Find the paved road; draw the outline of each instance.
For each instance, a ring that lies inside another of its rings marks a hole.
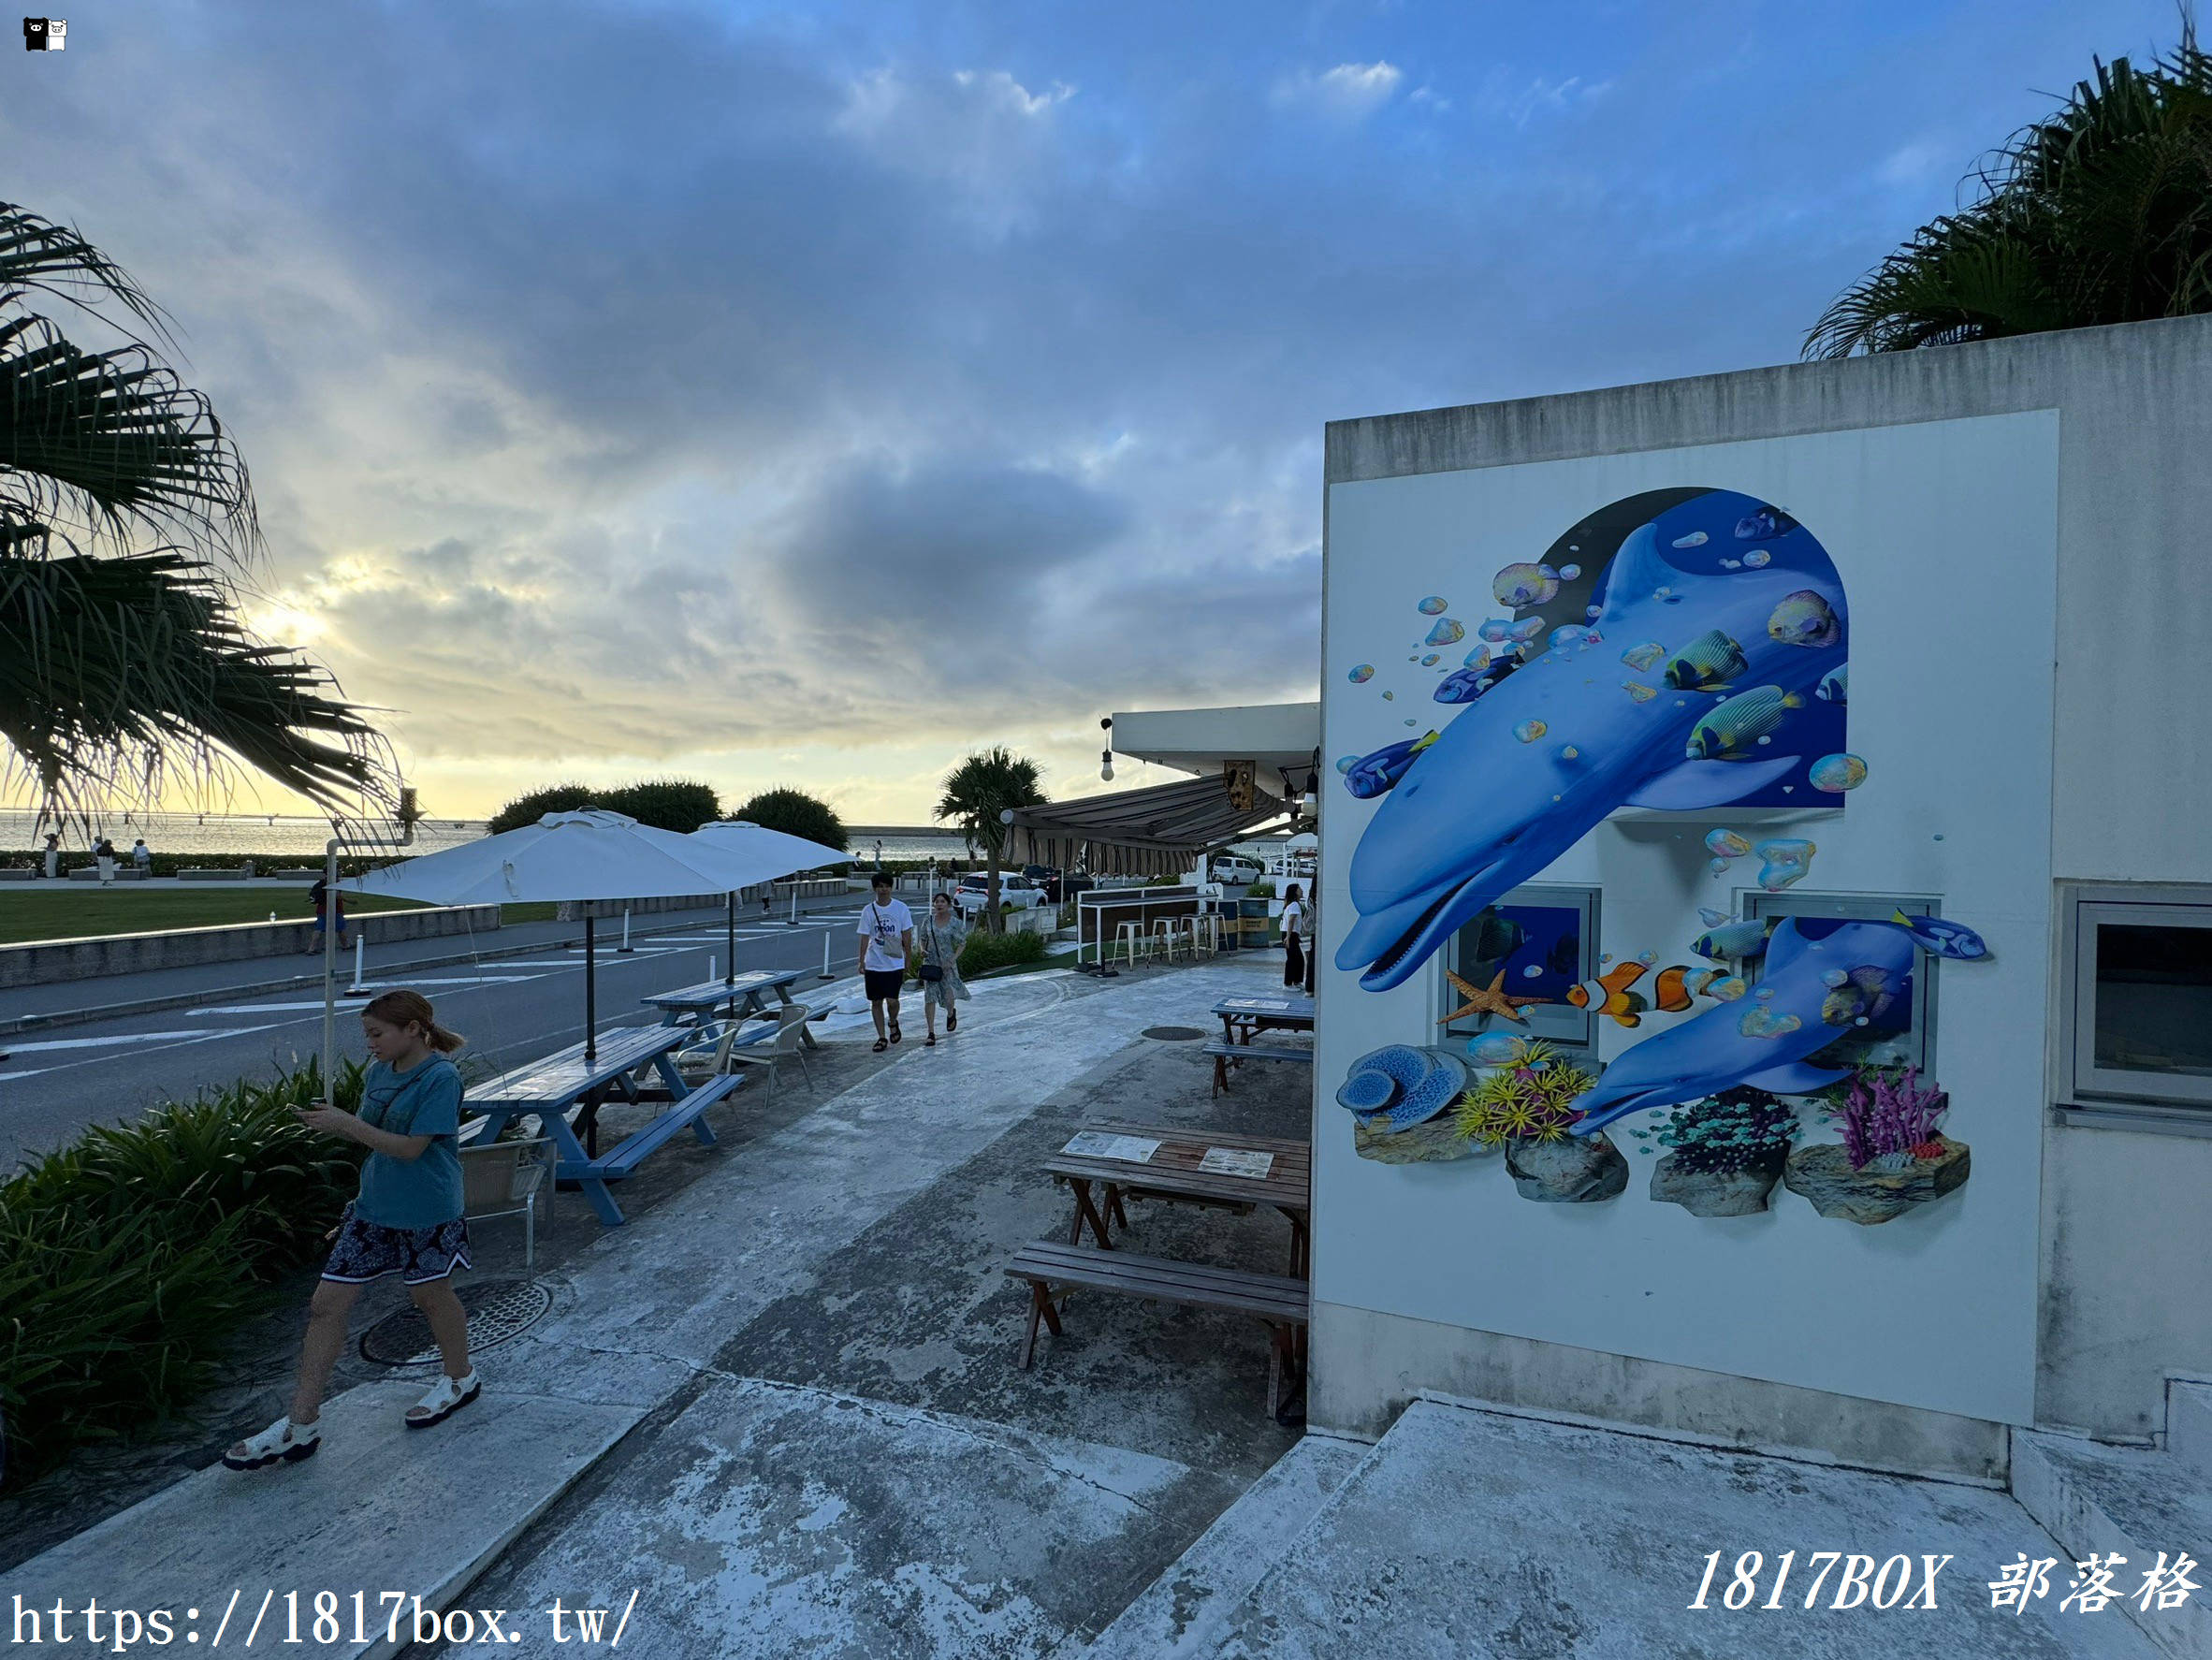
[[[263,1076],[320,1048],[322,1004],[318,989],[241,997],[230,989],[314,966],[304,958],[221,965],[162,975],[160,990],[202,984],[204,999],[190,1006],[0,1036],[0,1170],[11,1171],[22,1157],[61,1145],[92,1122],[128,1120],[158,1102],[250,1076]],[[504,1069],[576,1041],[583,1036],[583,954],[550,941],[542,952],[407,971],[407,961],[456,955],[467,943],[450,939],[415,941],[371,954],[371,983],[415,985],[433,1000],[442,1021],[471,1040],[466,1054]],[[650,993],[702,980],[729,954],[720,912],[633,923],[632,955],[615,954],[620,926],[602,924],[596,996],[601,1027],[657,1020],[637,999]],[[827,934],[833,971],[841,978],[852,973],[859,897],[838,897],[803,909],[799,926],[740,916],[736,961],[739,968],[811,967],[819,972]],[[37,989],[48,1005],[64,990],[80,1008],[109,1005],[132,994],[124,979],[107,979]],[[364,1056],[357,1023],[341,1015],[341,1055]]]

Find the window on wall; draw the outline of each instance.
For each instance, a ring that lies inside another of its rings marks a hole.
[[[1925,953],[1916,953],[1907,989],[1893,1000],[1886,1012],[1865,1027],[1853,1027],[1809,1058],[1812,1064],[1832,1067],[1858,1066],[1914,1067],[1925,1075],[1934,1071],[1936,1018],[1936,960]],[[1941,915],[1941,899],[1926,896],[1880,896],[1800,894],[1787,891],[1778,894],[1754,893],[1747,902],[1747,919],[1768,921],[1769,930],[1786,917],[1881,921],[1891,920],[1899,910],[1909,915]],[[1746,961],[1739,971],[1754,988],[1763,970],[1763,956]]]
[[[1493,986],[1507,997],[1532,999],[1520,1007],[1521,1022],[1509,1022],[1495,1014],[1467,1014],[1449,1019],[1443,1027],[1448,1036],[1466,1037],[1493,1032],[1541,1039],[1564,1047],[1588,1047],[1594,1041],[1594,1017],[1565,1001],[1568,990],[1595,974],[1599,893],[1593,888],[1530,885],[1512,890],[1457,932],[1446,965],[1460,980],[1485,991]],[[1460,1007],[1466,999],[1449,981],[1445,982],[1446,1012]]]
[[[2073,1095],[2087,1103],[2108,1102],[2173,1113],[2203,1124],[2212,1114],[2212,889],[2071,889],[2060,914],[2072,989],[2068,1041]]]

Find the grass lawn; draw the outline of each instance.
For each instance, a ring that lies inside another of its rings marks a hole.
[[[64,888],[0,892],[0,945],[268,921],[272,910],[279,920],[301,920],[313,915],[306,886],[279,889],[147,890],[132,884],[107,889],[74,884]],[[417,908],[413,902],[376,896],[349,896],[344,905],[349,917],[368,912]],[[502,920],[508,924],[551,919],[555,908],[549,904],[520,904],[502,907]]]

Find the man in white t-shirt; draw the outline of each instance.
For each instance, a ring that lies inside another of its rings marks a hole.
[[[913,924],[909,907],[892,896],[893,881],[888,873],[878,872],[872,881],[872,899],[860,915],[856,933],[861,941],[860,965],[878,1036],[874,1048],[879,1053],[900,1041],[899,999],[910,948]]]

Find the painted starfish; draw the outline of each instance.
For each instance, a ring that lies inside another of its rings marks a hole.
[[[1505,973],[1502,968],[1488,988],[1479,988],[1454,973],[1447,971],[1446,978],[1467,1000],[1463,1006],[1445,1016],[1438,1024],[1445,1025],[1471,1014],[1495,1014],[1514,1023],[1525,1024],[1524,1018],[1519,1012],[1519,1007],[1545,1000],[1536,998],[1517,998],[1504,993]]]

